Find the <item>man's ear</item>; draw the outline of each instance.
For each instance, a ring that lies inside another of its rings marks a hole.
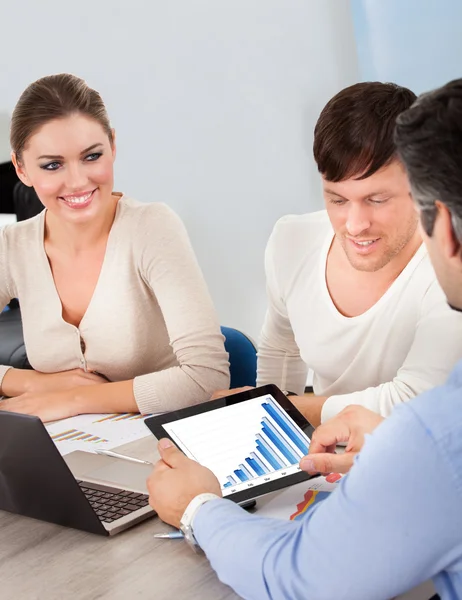
[[[457,257],[460,261],[461,250],[462,252],[461,244],[457,237],[453,227],[451,213],[445,204],[438,200],[435,203],[437,211],[434,228],[434,234],[437,238],[445,255],[450,259]]]
[[[18,159],[16,154],[13,151],[11,154],[11,159],[15,168],[18,177],[22,183],[29,187],[32,187],[32,183],[30,181],[22,163]]]

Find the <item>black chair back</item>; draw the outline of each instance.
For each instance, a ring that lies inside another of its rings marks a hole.
[[[0,213],[15,213],[13,197],[13,191],[16,184],[19,180],[17,176],[13,165],[11,161],[0,163]]]
[[[35,216],[41,212],[44,208],[34,189],[25,185],[19,180],[15,185],[13,190],[14,210],[17,216],[17,221],[22,221]]]

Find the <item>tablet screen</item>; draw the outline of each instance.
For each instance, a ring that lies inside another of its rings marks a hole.
[[[272,483],[292,475],[302,474],[299,467],[300,459],[308,453],[310,439],[288,413],[295,412],[298,416],[298,422],[310,426],[285,398],[281,401],[281,392],[276,388],[279,401],[270,393],[243,401],[237,402],[237,398],[228,397],[233,403],[217,408],[182,418],[174,418],[178,413],[171,413],[172,417],[170,421],[167,415],[163,415],[162,427],[167,434],[186,455],[212,470],[219,480],[224,497],[243,492],[262,485]],[[281,402],[290,405],[291,410],[285,410]],[[255,496],[265,491],[254,489]],[[273,489],[278,489],[281,485],[269,485]],[[223,401],[213,401],[205,404],[212,404]],[[266,386],[263,390],[275,386]],[[201,404],[199,410],[205,407]],[[244,494],[248,497],[252,494]]]

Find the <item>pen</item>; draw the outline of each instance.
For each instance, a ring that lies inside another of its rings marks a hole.
[[[183,533],[182,532],[178,530],[179,531],[175,531],[167,533],[160,533],[154,534],[153,538],[164,539],[183,539],[184,537]]]
[[[131,462],[140,464],[144,464],[154,466],[151,462],[139,459],[118,453],[110,450],[102,449],[97,449],[94,451],[98,454],[104,455],[125,460]]]

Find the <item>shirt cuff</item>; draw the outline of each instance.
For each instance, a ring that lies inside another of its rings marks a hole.
[[[212,500],[221,498],[219,496],[213,493],[202,493],[192,499],[186,508],[181,518],[180,522],[182,526],[193,526],[194,520],[197,513],[199,511],[203,504]]]
[[[354,399],[353,394],[347,394],[343,395],[331,396],[324,402],[321,412],[321,424],[335,416],[345,408],[350,405],[355,403]]]
[[[153,388],[152,377],[148,376],[138,376],[134,378],[133,385],[133,393],[138,407],[141,414],[149,414],[162,412],[159,400],[157,397]]]
[[[4,376],[8,370],[12,368],[13,367],[9,366],[0,365],[0,390]]]

